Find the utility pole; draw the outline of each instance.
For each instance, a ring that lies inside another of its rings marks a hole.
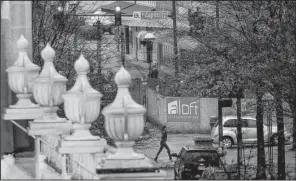
[[[122,15],[121,8],[120,6],[116,6],[115,9],[115,26],[119,27],[118,28],[118,46],[117,44],[118,51],[121,50],[121,58],[122,66],[126,67],[125,66],[125,55],[124,38],[124,34],[123,30],[124,31],[122,23]]]
[[[241,176],[242,157],[242,127],[241,110],[241,100],[243,92],[243,90],[241,89],[239,89],[237,97],[237,103],[236,101],[237,111],[237,156],[238,174],[238,178],[236,179],[240,180]]]
[[[97,21],[97,52],[98,68],[98,74],[99,80],[102,80],[102,65],[101,50],[101,44],[102,34],[101,23],[99,19]],[[102,85],[101,83],[98,84]]]
[[[121,50],[121,56],[122,66],[125,67],[125,48],[124,44],[125,46],[124,37],[124,31],[123,24],[120,28],[120,32],[121,32],[120,36]]]
[[[219,94],[218,101],[218,122],[219,130],[218,128],[219,140],[219,147],[222,147],[223,137],[223,131],[222,116],[223,116],[222,113],[222,108],[220,104],[220,103],[222,100],[221,94],[220,96]],[[216,29],[219,30],[219,1],[217,0],[216,3]]]
[[[218,31],[220,27],[219,26],[219,0],[217,0],[216,3],[216,27]]]
[[[173,13],[172,11],[173,24],[173,28],[174,44],[174,58],[175,72],[175,76],[178,77],[179,70],[178,63],[178,54],[177,37],[177,28],[176,19],[177,21],[176,12],[176,0],[172,0],[172,5]]]

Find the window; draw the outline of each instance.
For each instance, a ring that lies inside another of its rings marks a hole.
[[[224,123],[224,127],[237,127],[237,119],[232,119],[228,120]]]
[[[242,127],[249,127],[248,124],[248,120],[246,119],[242,119]]]
[[[252,119],[248,119],[246,120],[249,128],[256,128],[257,127],[256,122],[257,121]]]

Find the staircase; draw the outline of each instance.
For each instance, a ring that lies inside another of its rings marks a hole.
[[[7,174],[4,174],[10,179],[35,179],[35,158],[33,157],[16,157],[15,160],[15,164],[10,166]],[[47,172],[43,174],[41,179],[61,179],[61,174],[60,174],[55,170],[49,166],[47,165],[43,165],[45,166],[44,168],[46,171]]]

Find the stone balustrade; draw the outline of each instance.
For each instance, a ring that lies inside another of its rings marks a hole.
[[[145,116],[146,110],[143,106],[136,103],[130,95],[128,88],[131,83],[131,75],[122,66],[115,76],[115,81],[118,88],[117,94],[115,100],[102,111],[105,117],[105,127],[106,131],[111,138],[115,140],[117,147],[113,153],[104,154],[104,150],[108,146],[105,139],[90,134],[89,130],[91,123],[97,119],[100,113],[100,108],[102,94],[90,86],[87,78],[87,74],[90,66],[87,60],[81,55],[75,63],[74,67],[78,75],[75,84],[70,90],[66,91],[66,85],[67,79],[58,73],[54,66],[55,52],[48,43],[41,53],[44,62],[44,66],[39,74],[35,73],[41,68],[31,63],[25,52],[27,45],[25,39],[22,35],[18,42],[18,47],[20,51],[19,57],[13,67],[8,71],[10,84],[12,90],[19,94],[25,94],[32,93],[34,98],[38,105],[33,104],[30,102],[22,102],[20,107],[16,106],[9,107],[16,113],[30,115],[25,118],[33,120],[29,122],[28,133],[35,138],[35,178],[41,178],[44,171],[40,165],[46,163],[57,169],[63,179],[105,179],[162,178],[167,174],[154,167],[150,160],[145,155],[139,154],[134,152],[132,147],[135,140],[142,134],[145,124]],[[64,102],[64,107],[67,118],[61,118],[57,116],[58,106]],[[7,114],[5,119],[15,119],[15,115]],[[134,168],[142,169],[141,173],[133,174]],[[22,109],[27,106],[31,109]],[[144,175],[139,178],[139,174]]]

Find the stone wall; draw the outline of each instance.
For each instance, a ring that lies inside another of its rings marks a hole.
[[[167,119],[167,113],[166,98],[163,96],[159,94],[154,90],[148,87],[147,92],[147,114],[148,120],[155,124],[160,125],[167,125],[168,131],[168,132],[173,133],[199,133],[201,134],[210,133],[211,129],[209,124],[210,120],[210,117],[215,116],[217,116],[218,108],[218,100],[215,98],[200,98],[200,120],[196,120],[196,122],[168,122]]]
[[[211,130],[210,124],[210,117],[218,117],[218,98],[200,98],[200,119],[195,122],[167,122],[167,115],[166,98],[158,93],[153,89],[149,88],[147,90],[147,116],[150,121],[158,125],[167,125],[169,132],[174,133],[192,133],[209,134]],[[256,114],[256,99],[242,99],[242,116],[251,116],[255,118]],[[232,115],[236,115],[236,99],[232,99],[233,103],[232,107],[227,108],[223,108],[223,116]]]

